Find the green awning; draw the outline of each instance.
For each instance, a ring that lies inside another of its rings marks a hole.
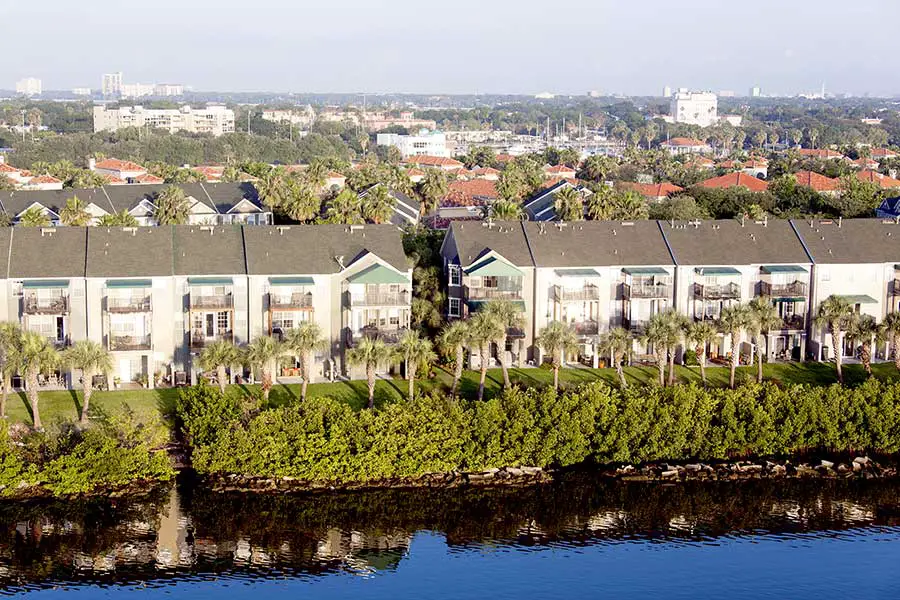
[[[69,285],[69,280],[30,280],[28,281],[23,281],[23,288],[28,289],[67,288]]]
[[[410,283],[405,274],[400,273],[383,265],[376,263],[357,273],[347,278],[348,282],[354,284],[399,284]]]
[[[879,302],[870,296],[866,295],[845,295],[841,296],[837,296],[852,305],[859,304],[876,304]]]
[[[739,270],[732,267],[701,267],[694,269],[696,273],[703,276],[737,276],[741,274]]]
[[[106,285],[107,288],[120,288],[124,289],[147,288],[152,288],[152,280],[148,279],[119,279],[117,280],[107,280]]]
[[[492,300],[483,299],[485,300],[478,299],[480,300],[468,300],[467,304],[470,310],[476,311],[483,307],[486,304],[492,301]],[[525,302],[520,300],[516,301],[509,301],[512,305],[520,311],[525,312]]]
[[[664,276],[670,274],[665,269],[658,267],[632,267],[628,268],[623,268],[623,273],[633,276],[656,275],[660,275]]]
[[[192,286],[212,286],[233,285],[233,279],[225,277],[196,277],[192,278],[188,278],[188,284]]]
[[[571,269],[561,269],[555,270],[555,274],[559,277],[571,277],[575,278],[594,277],[600,277],[600,273],[593,269],[573,268]]]
[[[495,257],[490,257],[469,267],[465,272],[467,275],[478,276],[522,276],[522,272],[511,264]]]
[[[807,269],[798,265],[768,265],[760,267],[763,273],[770,274],[781,274],[808,273]]]
[[[269,284],[273,286],[312,286],[314,282],[313,278],[309,277],[269,277]]]
[[[783,297],[771,298],[771,301],[775,303],[793,303],[797,302],[806,301],[806,297],[798,296],[796,297]]]

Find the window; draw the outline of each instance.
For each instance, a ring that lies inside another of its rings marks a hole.
[[[230,329],[229,324],[229,312],[218,312],[217,315],[217,329],[220,334],[224,334],[226,332]]]
[[[460,317],[460,298],[449,298],[448,316],[453,317]]]
[[[449,277],[449,286],[453,287],[457,287],[461,285],[461,270],[459,266],[450,264],[448,267]]]

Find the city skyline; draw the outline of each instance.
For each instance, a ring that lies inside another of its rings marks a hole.
[[[98,0],[75,11],[60,0],[0,6],[0,19],[33,25],[11,29],[5,40],[8,55],[15,46],[30,49],[0,66],[3,88],[25,77],[41,78],[46,89],[98,88],[102,73],[123,71],[129,81],[177,81],[205,91],[460,93],[583,94],[588,90],[639,95],[659,95],[662,86],[745,92],[751,86],[789,94],[819,89],[824,80],[831,91],[892,96],[900,87],[884,76],[876,57],[888,53],[890,23],[900,15],[900,5],[879,0],[862,0],[848,5],[834,1],[787,3],[761,0],[753,12],[707,0],[691,0],[678,9],[662,2],[631,4],[577,0],[561,11],[531,2],[480,3],[460,0],[453,10],[439,12],[407,0],[394,2],[388,19],[382,8],[353,0],[337,15],[329,5],[296,6],[261,0],[248,9],[231,1],[182,3],[161,0],[139,20],[125,23],[112,0]],[[64,41],[73,30],[85,32],[76,46]],[[30,37],[38,26],[45,41],[36,46]],[[547,27],[558,17],[559,27]]]

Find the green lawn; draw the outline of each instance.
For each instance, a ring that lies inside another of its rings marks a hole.
[[[104,412],[114,414],[127,405],[138,411],[153,409],[169,415],[173,412],[178,391],[173,389],[94,392],[91,405]],[[785,384],[800,383],[826,386],[837,381],[833,365],[822,363],[765,364],[764,371],[766,379]],[[40,393],[41,416],[46,425],[61,418],[76,418],[80,409],[80,391],[54,391]],[[367,403],[367,389],[365,380],[344,382],[311,384],[308,391],[311,397],[329,396],[348,403],[355,408],[362,408]],[[561,386],[565,387],[601,380],[617,385],[616,372],[611,369],[589,369],[567,368],[560,371]],[[530,387],[540,387],[552,384],[552,371],[548,368],[510,369],[512,383]],[[403,379],[378,380],[376,387],[376,405],[382,405],[402,399],[406,396],[407,384]],[[10,395],[8,413],[11,422],[31,423],[31,415],[24,393]],[[453,374],[437,368],[435,378],[417,382],[417,389],[424,392],[449,390]],[[300,395],[300,385],[277,385],[271,391],[270,402],[274,405],[282,405],[297,401]],[[656,367],[629,367],[624,370],[630,384],[647,384],[657,381]],[[475,397],[478,388],[479,372],[466,371],[460,386],[461,395]],[[486,397],[492,397],[501,390],[502,376],[500,369],[490,369],[486,381]],[[707,373],[710,385],[727,386],[730,371],[724,367],[709,367]],[[900,377],[891,362],[873,365],[875,376],[883,380],[900,381]],[[700,382],[699,368],[680,367],[676,369],[678,382]],[[861,365],[845,365],[845,381],[852,385],[865,379]],[[739,367],[737,375],[737,382],[755,379],[756,367]],[[249,388],[237,388],[249,393]]]

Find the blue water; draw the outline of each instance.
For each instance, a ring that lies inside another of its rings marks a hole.
[[[317,516],[294,529],[298,517],[269,512],[270,504],[251,505],[261,529],[274,524],[285,533],[266,534],[243,548],[222,529],[219,536],[201,531],[208,516],[180,514],[180,530],[189,530],[182,547],[190,550],[189,566],[132,571],[124,582],[101,582],[118,569],[128,570],[128,553],[154,537],[153,532],[130,530],[105,542],[119,554],[114,564],[68,570],[72,546],[105,547],[88,535],[57,546],[44,537],[30,545],[27,531],[16,544],[19,552],[39,553],[26,559],[31,580],[7,586],[6,593],[25,593],[34,598],[236,598],[240,599],[315,598],[435,599],[502,598],[755,598],[900,598],[900,528],[895,523],[899,489],[895,487],[817,491],[768,488],[721,490],[711,499],[705,492],[666,491],[638,506],[631,492],[604,491],[616,515],[604,508],[592,522],[580,512],[586,500],[566,489],[537,496],[543,506],[517,527],[515,536],[505,539],[481,539],[469,529],[485,530],[505,515],[482,513],[456,531],[458,512],[416,515],[422,519],[447,519],[449,534],[425,528],[407,532],[391,529],[397,505],[380,507],[359,520],[369,533],[349,529],[325,533]],[[319,555],[301,554],[299,536],[340,539],[341,550],[323,550],[323,542],[310,542]],[[64,577],[38,579],[41,545],[48,547],[44,562],[58,561]],[[351,511],[341,501],[326,513],[338,521],[360,509],[354,504]],[[497,507],[516,500],[508,491],[500,498],[478,498],[478,505]],[[740,530],[723,531],[729,517],[740,522]],[[278,504],[284,512],[309,508]],[[556,502],[574,504],[560,514]],[[233,525],[243,532],[253,519]],[[459,499],[460,506],[471,509],[475,505]],[[60,527],[64,538],[73,528]],[[104,527],[121,526],[114,519]],[[761,529],[745,529],[756,522]],[[7,551],[0,549],[0,564]]]

